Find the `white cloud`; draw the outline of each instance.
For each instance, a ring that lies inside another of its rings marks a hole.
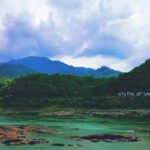
[[[73,66],[80,67],[92,68],[96,69],[101,67],[104,66],[109,66],[111,68],[125,72],[129,70],[131,70],[132,66],[130,63],[131,60],[123,60],[111,57],[104,57],[100,55],[96,55],[98,56],[90,57],[76,57],[64,56],[60,56],[49,58],[52,60],[59,60],[65,63]]]
[[[150,15],[150,1],[148,0],[141,1],[141,0],[73,0],[75,1],[68,0],[0,0],[0,42],[2,43],[0,46],[0,57],[10,58],[13,57],[20,57],[30,55],[30,54],[43,55],[60,59],[71,64],[80,66],[99,67],[102,65],[106,65],[115,69],[128,70],[142,62],[150,56]],[[15,18],[12,27],[17,28],[18,24],[21,31],[14,29],[9,30],[11,18]],[[23,35],[18,36],[19,32]],[[20,20],[20,24],[16,21]],[[24,40],[28,41],[23,43]],[[12,34],[16,36],[14,38]]]

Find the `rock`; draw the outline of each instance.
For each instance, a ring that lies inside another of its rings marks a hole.
[[[31,140],[27,143],[32,145],[37,144],[42,144],[50,142],[49,141],[42,139],[35,139]]]
[[[71,147],[75,145],[72,144],[67,144],[67,146]]]
[[[65,145],[66,144],[59,143],[55,143],[51,145],[53,146],[64,147]]]
[[[129,135],[125,135],[109,134],[102,134],[98,135],[98,134],[96,135],[91,135],[79,137],[72,137],[72,139],[77,140],[88,140],[92,142],[135,142],[140,141],[140,138],[133,136]]]
[[[31,145],[38,144],[48,143],[49,142],[43,139],[31,139],[33,140],[25,139],[7,139],[3,141],[2,144],[11,145],[18,145],[31,144]]]
[[[79,130],[79,128],[74,128],[74,130]]]
[[[5,140],[1,143],[8,145],[15,145],[13,144],[23,143],[23,139],[7,139]]]
[[[39,144],[48,143],[48,141],[44,139],[28,139],[27,136],[29,134],[39,133],[40,135],[40,133],[53,134],[61,134],[57,132],[50,132],[47,127],[41,126],[34,126],[28,125],[26,126],[0,126],[0,144],[12,145],[16,145],[31,144]]]

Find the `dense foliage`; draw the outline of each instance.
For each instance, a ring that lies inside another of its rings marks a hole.
[[[117,95],[121,92],[128,93],[126,92],[133,93],[137,93],[142,92],[140,93],[150,92],[150,59],[146,63],[135,69],[129,73],[123,74],[118,77],[115,77],[107,79],[101,79],[90,77],[83,77],[68,75],[61,75],[57,74],[53,75],[43,74],[35,74],[24,76],[14,79],[0,79],[0,102],[2,106],[9,107],[7,106],[14,107],[25,108],[32,107],[30,108],[41,107],[45,107],[53,105],[69,107],[75,107],[98,108],[150,108],[150,95],[125,95],[127,96],[121,95]]]

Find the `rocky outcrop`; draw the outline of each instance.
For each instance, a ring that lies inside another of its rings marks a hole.
[[[30,140],[25,138],[19,138],[15,139],[13,138],[11,139],[5,139],[2,143],[2,144],[11,145],[23,145],[28,144],[32,145],[39,144],[48,143],[49,141],[42,139],[34,139]]]
[[[1,144],[12,145],[17,145],[30,144],[34,145],[32,144],[39,144],[48,143],[48,141],[44,139],[28,139],[27,136],[29,134],[39,133],[40,135],[40,133],[53,134],[61,134],[63,133],[55,132],[50,132],[46,127],[42,126],[34,126],[28,125],[26,126],[0,126],[0,142]]]
[[[98,135],[99,134],[95,135],[91,135],[78,137],[72,137],[71,139],[77,140],[81,141],[79,140],[88,140],[92,142],[135,142],[140,141],[140,138],[138,137],[133,136],[129,135],[125,135],[109,134],[102,134]]]
[[[52,145],[52,146],[63,147],[65,146],[65,144],[59,143],[55,143],[53,144]]]

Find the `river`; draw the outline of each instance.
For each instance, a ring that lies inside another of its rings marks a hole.
[[[76,118],[66,117],[52,117],[44,115],[32,114],[8,114],[6,115],[0,115],[0,125],[41,125],[46,126],[48,127],[50,131],[62,132],[65,134],[55,134],[57,135],[49,134],[32,134],[27,136],[30,138],[40,138],[48,140],[51,143],[32,145],[17,145],[9,146],[1,144],[0,146],[0,150],[149,150],[150,148],[150,133],[145,133],[137,132],[134,130],[139,129],[149,129],[150,127],[150,123],[149,121],[125,119],[98,118],[90,117]],[[141,141],[137,142],[114,142],[110,143],[102,142],[92,142],[84,140],[80,141],[76,141],[70,138],[70,137],[75,136],[80,136],[94,134],[104,134],[102,133],[117,134],[125,134],[137,136],[141,138]],[[66,145],[61,147],[54,146],[53,147],[52,143],[61,143]],[[68,145],[72,145],[73,146],[68,146]]]

